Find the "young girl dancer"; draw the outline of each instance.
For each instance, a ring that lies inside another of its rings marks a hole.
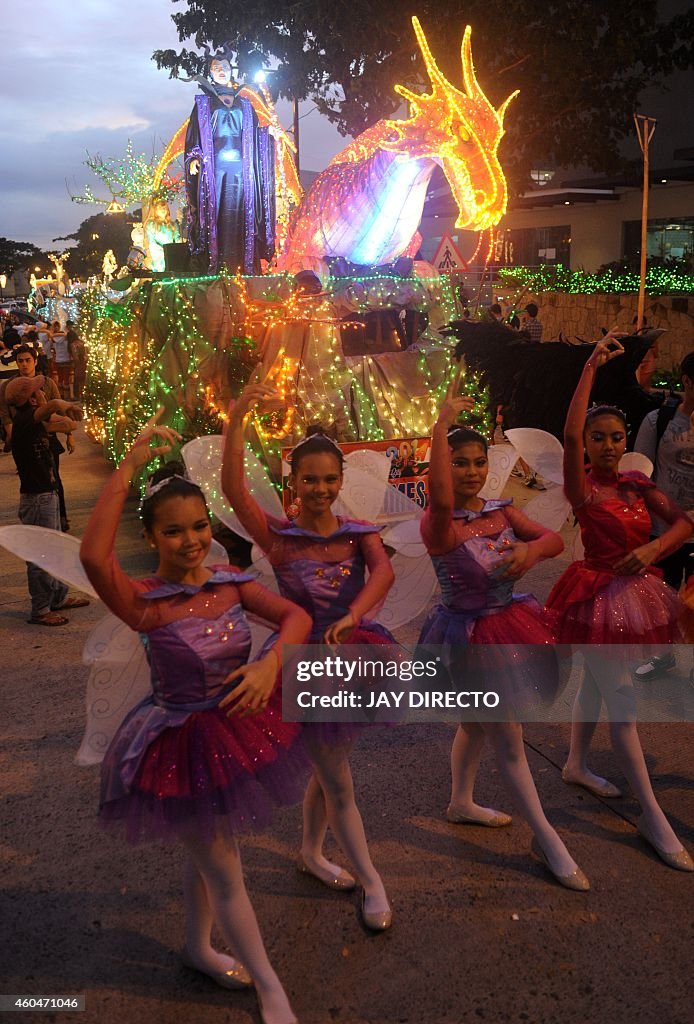
[[[612,332],[596,345],[582,373],[568,411],[565,428],[564,489],[578,520],[585,549],[585,560],[572,563],[555,585],[546,606],[555,620],[559,642],[584,645],[585,675],[575,700],[570,749],[563,776],[565,782],[579,784],[601,796],[619,796],[619,790],[587,769],[587,753],[599,716],[603,698],[606,702],[612,746],[643,813],[637,825],[641,835],[670,867],[688,871],[694,870],[694,864],[675,835],[653,793],[637,731],[633,685],[626,658],[605,645],[664,644],[678,640],[677,622],[682,607],[676,594],[649,565],[676,550],[693,532],[688,518],[641,472],[618,473],[618,463],[626,448],[627,428],[623,412],[610,406],[587,408],[597,369],[624,352]],[[649,542],[650,512],[671,525],[658,539]],[[584,467],[584,445],[591,466],[587,476]]]
[[[422,629],[420,643],[458,647],[460,652],[452,667],[466,672],[465,645],[552,645],[553,637],[534,598],[513,594],[513,583],[540,560],[559,554],[564,546],[560,538],[511,507],[510,500],[483,500],[479,495],[488,475],[487,441],[480,433],[466,427],[454,427],[459,414],[472,408],[472,399],[457,396],[452,384],[433,430],[429,475],[429,506],[422,521],[422,536],[439,578],[444,603],[433,610]],[[511,824],[510,816],[474,803],[473,788],[485,739],[490,740],[505,784],[534,833],[533,851],[562,885],[575,890],[588,890],[589,883],[544,814],[525,755],[521,725],[515,721],[485,723],[465,722],[458,727],[451,754],[452,792],[447,817],[451,822],[496,827]],[[501,666],[499,677],[503,695],[504,677],[514,689],[526,687],[542,699],[543,689],[556,687],[557,673],[554,647],[532,648],[518,647],[518,664]],[[514,661],[509,646],[505,660]]]
[[[394,643],[387,631],[373,622],[362,624],[362,618],[384,598],[393,582],[393,573],[376,525],[349,519],[338,519],[331,509],[343,483],[343,457],[338,445],[323,435],[315,435],[298,444],[292,453],[290,482],[299,511],[293,521],[268,516],[249,493],[244,480],[244,417],[256,406],[277,400],[277,392],[267,384],[247,385],[231,411],[225,443],[221,487],[246,530],[268,556],[282,594],[310,610],[313,624],[309,642]],[[302,847],[297,867],[334,889],[352,890],[356,882],[352,876],[324,857],[322,849],[328,823],[355,869],[363,890],[361,908],[364,924],[378,932],[390,927],[392,914],[382,881],[371,860],[361,817],[355,801],[348,755],[361,727],[350,723],[305,725],[305,736],[314,771],[304,798]],[[364,578],[365,568],[370,571],[367,583]]]
[[[244,882],[235,832],[266,825],[272,805],[299,801],[304,777],[298,727],[281,721],[281,701],[276,688],[280,643],[303,643],[310,627],[309,617],[300,609],[227,566],[210,570],[203,564],[211,543],[210,522],[202,492],[169,463],[154,474],[141,509],[147,539],[158,552],[159,564],[155,577],[137,582],[125,575],[115,558],[114,543],[121,512],[133,477],[152,457],[166,453],[180,437],[171,429],[150,424],[142,433],[102,491],[82,541],[81,558],[89,579],[108,608],[143,637],[151,665],[153,694],[130,712],[114,738],[103,761],[100,816],[103,825],[122,825],[129,841],[154,838],[181,840],[190,857],[185,883],[186,939],[183,961],[229,989],[255,984],[265,1024],[291,1024],[296,1021],[283,988],[269,962]],[[246,609],[279,624],[278,642],[261,661],[247,664],[251,644]],[[209,940],[214,918],[238,961],[215,952]]]

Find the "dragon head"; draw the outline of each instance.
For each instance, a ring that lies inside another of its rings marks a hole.
[[[464,93],[452,86],[438,68],[418,19],[412,17],[413,26],[432,87],[432,93],[419,95],[398,84],[394,89],[411,104],[409,120],[390,120],[385,123],[393,134],[380,145],[409,159],[427,157],[441,166],[458,206],[456,228],[480,231],[495,226],[505,213],[507,200],[506,181],[496,152],[503,133],[503,120],[506,109],[518,92],[512,93],[497,111],[483,93],[476,79],[471,54],[471,26],[466,27],[461,47]]]

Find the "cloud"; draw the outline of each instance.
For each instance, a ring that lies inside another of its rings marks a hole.
[[[170,79],[166,71],[159,71],[150,56],[154,50],[181,47],[171,16],[177,10],[169,0],[70,0],[57,10],[54,0],[32,0],[29,15],[26,0],[5,0],[3,7],[3,35],[12,43],[4,46],[0,96],[3,112],[0,124],[0,235],[49,247],[53,237],[73,232],[83,220],[100,208],[72,204],[65,182],[78,195],[88,182],[98,196],[104,189],[83,163],[87,151],[112,159],[124,154],[128,139],[132,137],[135,153],[158,154],[189,113],[197,87]],[[302,167],[321,169],[345,143],[329,124],[314,113],[301,119]],[[291,125],[291,106],[283,103],[280,114],[284,124]],[[310,104],[302,104],[301,114],[310,110]]]

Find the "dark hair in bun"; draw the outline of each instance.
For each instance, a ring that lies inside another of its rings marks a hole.
[[[588,429],[592,421],[597,418],[603,416],[611,416],[620,420],[626,432],[628,429],[625,413],[620,409],[614,406],[602,404],[591,407],[587,412],[584,427],[584,431]]]

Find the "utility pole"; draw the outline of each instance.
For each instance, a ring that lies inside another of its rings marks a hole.
[[[656,127],[656,119],[644,115],[634,114],[634,120],[639,143],[643,156],[643,179],[640,263],[640,280],[638,298],[636,331],[640,330],[643,325],[647,252],[648,197],[649,183],[649,145]]]

